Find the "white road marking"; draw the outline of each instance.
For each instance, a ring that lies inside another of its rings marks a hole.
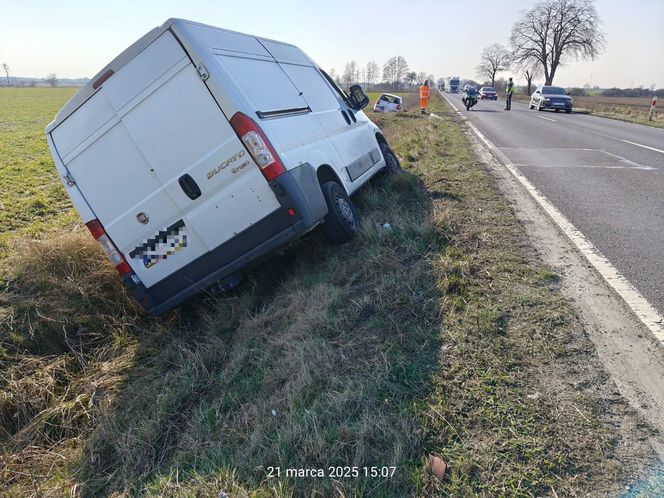
[[[446,97],[444,97],[453,109],[458,113],[460,113],[459,109]],[[442,96],[442,93],[441,94]]]
[[[527,150],[556,151],[573,151],[594,152],[601,153],[614,158],[620,162],[625,164],[625,166],[620,165],[600,164],[564,164],[566,163],[556,164],[552,163],[548,164],[512,163],[514,165],[518,167],[535,167],[580,168],[592,168],[615,169],[631,169],[647,171],[655,171],[659,170],[655,167],[640,164],[619,155],[607,151],[603,149],[577,148],[530,148],[508,147],[499,147],[500,151],[508,149],[516,151]]]
[[[664,154],[664,150],[658,149],[647,145],[641,144],[617,137],[598,132],[589,129],[585,131],[601,136],[615,140],[619,141],[635,146],[643,148]]]
[[[549,121],[556,122],[557,120],[543,116],[538,115],[535,117],[541,118],[539,119],[544,119]]]
[[[589,262],[660,342],[664,343],[664,318],[645,298],[579,230],[526,178],[503,152],[484,136],[475,125],[465,118],[463,118],[471,129],[503,163],[512,176],[526,189],[540,206],[558,226]],[[444,95],[442,96],[452,105],[448,98]],[[432,117],[441,118],[432,113]]]
[[[599,151],[617,159],[621,162],[623,162],[629,165],[634,169],[640,169],[642,170],[653,171],[658,169],[653,167],[643,165],[630,160],[622,156],[615,154],[609,152],[601,148]]]
[[[627,166],[605,165],[585,165],[563,164],[540,165],[527,163],[513,163],[514,166],[519,167],[544,168],[559,168],[563,169],[567,168],[576,169],[582,168],[593,169],[624,169],[648,171],[657,171],[657,169],[649,166]]]
[[[503,146],[499,148],[502,150],[510,149],[519,150],[531,150],[540,149],[550,151],[560,150],[571,151],[597,151],[600,149],[584,148],[576,148],[554,147],[541,148],[539,147],[519,147]]]
[[[609,138],[614,138],[621,141],[629,144],[647,149],[664,154],[664,150],[661,150],[656,148],[641,144],[622,139],[620,139],[615,137],[611,137]]]

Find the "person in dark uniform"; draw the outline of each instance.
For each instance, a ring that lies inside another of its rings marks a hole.
[[[512,97],[514,89],[514,86],[512,77],[510,77],[506,88],[506,105],[505,110],[511,110],[511,105]]]

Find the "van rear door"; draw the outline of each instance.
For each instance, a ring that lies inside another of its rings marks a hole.
[[[147,288],[223,243],[280,207],[268,184],[236,135],[181,46],[170,32],[165,32],[132,60],[120,68],[81,106],[52,131],[52,138],[60,156],[79,189],[113,241]]]

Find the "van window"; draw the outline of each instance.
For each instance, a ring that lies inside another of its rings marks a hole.
[[[342,100],[347,103],[348,103],[348,97],[344,91],[337,84],[326,72],[319,68],[320,71],[328,82],[339,95]]]
[[[235,80],[239,91],[244,95],[256,111],[269,111],[291,109],[306,107],[307,105],[297,89],[279,65],[275,62],[245,58],[217,55],[220,63],[227,71],[230,77]]]
[[[302,92],[302,96],[307,102],[312,111],[316,112],[339,109],[339,102],[334,93],[318,71],[314,67],[288,64],[280,64],[284,70],[298,89]]]

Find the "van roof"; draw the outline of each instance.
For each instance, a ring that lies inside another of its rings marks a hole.
[[[131,45],[120,54],[107,64],[97,73],[62,107],[53,120],[46,128],[46,133],[49,133],[89,99],[97,91],[93,87],[94,83],[110,69],[116,71],[128,63],[163,33],[171,28],[171,26],[178,24],[186,24],[200,26],[248,36],[255,36],[248,34],[216,27],[205,24],[178,18],[169,18],[162,25],[151,30]],[[294,47],[294,45],[261,37],[254,37],[261,40],[278,43]]]

